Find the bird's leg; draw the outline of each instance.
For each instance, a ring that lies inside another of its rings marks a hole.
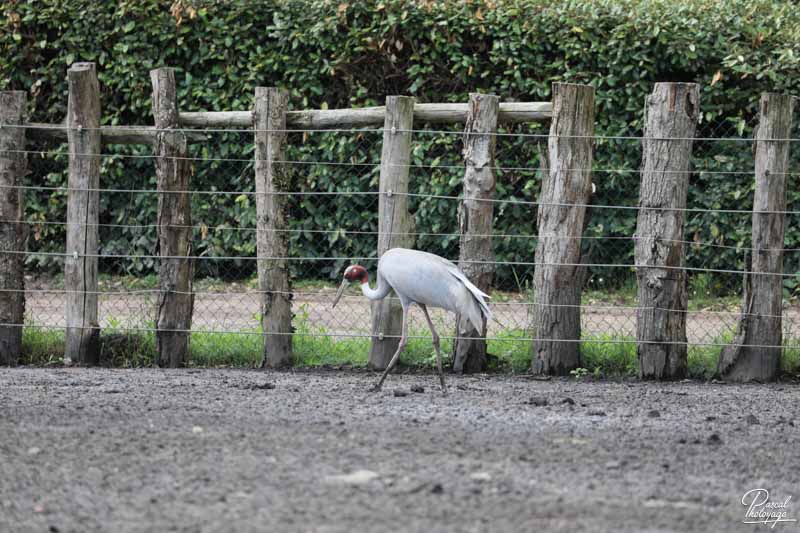
[[[402,308],[402,329],[401,338],[396,351],[383,373],[378,383],[369,390],[372,392],[379,392],[381,389],[384,381],[397,362],[400,354],[406,346],[407,340],[407,330],[408,308],[405,304]]]
[[[435,347],[437,369],[440,379],[442,392],[445,396],[447,393],[447,389],[445,384],[445,380],[442,367],[442,358],[440,350],[440,338],[428,313],[427,307],[425,305],[419,304],[423,311],[432,334],[434,349]]]

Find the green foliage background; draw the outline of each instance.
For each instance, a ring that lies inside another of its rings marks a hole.
[[[177,68],[181,110],[249,110],[255,85],[286,87],[291,93],[291,108],[340,108],[382,104],[386,94],[411,94],[423,102],[463,102],[474,91],[497,93],[505,101],[549,101],[552,82],[590,83],[596,90],[598,136],[640,136],[644,100],[657,81],[692,81],[702,84],[700,137],[751,137],[760,93],[766,91],[800,93],[800,13],[790,1],[738,0],[404,1],[156,1],[4,0],[0,32],[0,89],[28,90],[31,121],[61,122],[67,105],[66,66],[75,61],[96,61],[102,90],[104,124],[151,124],[149,70],[164,65]],[[376,239],[353,231],[374,231],[378,212],[374,197],[296,196],[293,203],[292,238],[292,253],[298,256],[373,256]],[[326,134],[292,135],[289,160],[338,162],[337,166],[295,165],[297,191],[377,190],[377,170],[357,163],[375,163],[380,155],[380,134]],[[752,206],[752,158],[750,143],[697,141],[689,201],[690,207],[748,209]],[[254,234],[229,228],[255,225],[254,204],[247,195],[196,195],[192,212],[197,225],[195,251],[206,256],[254,255]],[[688,246],[690,266],[731,269],[744,267],[742,248],[749,245],[750,217],[705,211],[688,216],[687,239],[731,247]],[[599,139],[595,165],[596,205],[637,205],[640,146],[636,139]],[[439,168],[413,169],[414,193],[459,195],[460,165],[460,135],[419,135],[415,139],[414,162]],[[501,137],[497,165],[517,168],[499,173],[498,198],[534,201],[540,187],[534,170],[538,165],[537,137]],[[252,191],[252,171],[246,162],[197,161],[193,185],[194,189]],[[102,224],[154,225],[156,198],[142,194],[102,194]],[[151,160],[110,157],[103,160],[103,187],[140,189],[155,187]],[[153,253],[156,233],[153,227],[115,228],[102,227],[102,254]],[[457,202],[418,198],[413,202],[419,231],[446,233],[457,231]],[[635,228],[635,212],[593,208],[589,237],[629,237]],[[248,159],[253,153],[249,134],[226,133],[192,149],[197,157]],[[536,233],[534,207],[514,203],[497,206],[497,233]],[[66,184],[66,158],[31,156],[30,184],[54,186]],[[65,193],[29,193],[27,217],[43,221],[65,219]],[[586,240],[588,260],[599,263],[632,262],[630,240]],[[506,236],[495,241],[498,260],[532,261],[534,242]],[[63,250],[63,226],[42,224],[34,227],[31,249]],[[457,237],[426,234],[416,245],[450,257],[457,257]],[[254,262],[202,262],[207,275],[249,275]],[[312,277],[334,276],[339,262],[294,262],[298,275]],[[144,273],[158,266],[151,259],[106,261],[103,269]],[[620,283],[632,274],[621,269],[594,269],[593,283]],[[530,271],[507,268],[499,272],[500,284],[518,286]],[[791,215],[787,229],[786,246],[800,247],[799,219]],[[708,283],[710,290],[725,292],[739,281],[716,276]],[[106,153],[148,154],[149,147],[107,147]],[[546,134],[546,126],[530,125],[503,131]],[[798,203],[795,177],[790,178],[790,208]],[[54,266],[50,257],[31,257],[38,266]],[[786,258],[787,269],[798,270],[797,253]]]

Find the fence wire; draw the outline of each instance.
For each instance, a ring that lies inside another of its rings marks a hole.
[[[369,302],[352,289],[334,311],[330,302],[346,265],[361,260],[375,277],[382,129],[334,130],[289,130],[285,161],[291,177],[288,233],[295,333],[300,337],[368,339],[371,332]],[[694,142],[684,237],[688,283],[687,337],[690,347],[719,347],[731,342],[740,314],[743,274],[749,270],[753,196],[752,120],[701,123]],[[190,145],[192,257],[195,261],[193,333],[259,335],[262,291],[257,290],[253,130],[191,129],[206,134],[206,141]],[[616,134],[595,136],[594,189],[584,234],[562,237],[580,240],[586,273],[581,310],[582,337],[569,342],[635,346],[637,301],[634,246],[637,218],[642,132],[634,127]],[[107,146],[101,155],[99,281],[100,326],[106,330],[133,334],[154,332],[158,300],[157,185],[150,146]],[[492,234],[495,270],[491,305],[499,323],[489,323],[490,349],[525,352],[531,341],[530,312],[538,303],[533,292],[534,254],[538,241],[536,215],[541,184],[540,157],[546,153],[547,125],[527,124],[502,127],[496,135],[494,226]],[[26,257],[26,327],[63,330],[66,291],[63,287],[68,157],[65,144],[30,146],[25,184],[27,242]],[[458,262],[460,237],[458,215],[464,170],[461,126],[414,129],[408,204],[415,218],[414,247]],[[779,274],[784,288],[783,326],[785,346],[796,346],[798,337],[800,270],[800,203],[790,193],[786,210],[786,244],[783,274]],[[432,313],[443,339],[454,339],[455,317],[438,309]],[[411,337],[428,337],[424,316],[411,312]],[[795,174],[789,173],[787,191],[794,191]],[[796,170],[800,150],[794,149],[792,168]],[[799,130],[791,140],[800,140]]]

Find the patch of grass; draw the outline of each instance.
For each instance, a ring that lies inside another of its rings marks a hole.
[[[701,297],[694,297],[690,296],[688,300],[688,310],[693,311],[729,311],[734,312],[740,309],[741,303],[741,296],[735,296]]]
[[[635,338],[631,337],[608,335],[600,335],[595,337],[590,342],[582,341],[581,352],[584,366],[595,373],[599,373],[607,377],[638,376],[638,359]],[[689,378],[696,379],[710,379],[715,375],[722,344],[730,343],[733,339],[733,332],[728,332],[714,339],[709,344],[715,345],[689,345],[687,356],[687,373]],[[787,364],[792,368],[797,369],[800,362],[800,344],[797,348],[785,350],[783,361],[785,371],[791,372]]]
[[[366,366],[369,348],[369,339],[356,337],[333,337],[325,327],[312,325],[309,319],[308,305],[301,305],[296,313],[294,322],[295,334],[292,340],[293,360],[294,366],[312,366],[348,364],[358,367]]]
[[[728,331],[711,340],[712,346],[689,346],[688,353],[688,373],[690,377],[697,379],[710,379],[715,376],[722,345],[732,343],[734,339],[734,331]],[[790,338],[784,340],[784,348],[781,360],[781,369],[783,373],[793,375],[800,375],[800,339]]]
[[[63,329],[53,330],[36,327],[26,327],[23,329],[22,342],[22,352],[20,362],[22,364],[42,366],[53,364],[59,364],[63,363],[63,357],[65,346],[65,335]]]
[[[633,306],[637,304],[637,287],[635,278],[628,278],[621,286],[614,288],[606,286],[606,282],[601,276],[590,280],[588,286],[582,291],[581,302],[584,305],[601,304],[613,304]]]
[[[690,378],[697,379],[710,379],[716,374],[719,357],[722,349],[721,345],[733,342],[734,336],[734,331],[727,331],[711,340],[710,345],[690,345],[688,348],[687,360],[688,358],[688,374]]]
[[[635,338],[610,334],[601,334],[582,340],[580,349],[583,366],[596,374],[608,377],[635,376],[638,371],[638,363]]]
[[[785,342],[785,346],[781,363],[783,372],[800,377],[800,339],[790,339]]]
[[[55,289],[62,289],[65,287],[64,274],[63,272],[56,272],[54,273],[34,273],[30,278],[26,277],[26,288],[43,286]]]
[[[157,274],[149,274],[140,276],[126,275],[120,275],[98,274],[98,287],[102,290],[116,289],[121,290],[132,290],[151,289],[158,288],[159,284],[159,279]]]
[[[710,379],[716,374],[716,370],[721,350],[721,346],[693,346],[689,345],[687,359],[688,366],[687,370],[688,376],[693,379]],[[714,340],[715,343],[720,341]]]
[[[741,297],[736,294],[732,294],[721,284],[720,280],[716,279],[708,273],[697,273],[689,276],[688,299],[688,310],[697,310],[734,311],[741,303]]]
[[[369,348],[369,338],[343,338],[339,339],[329,336],[315,336],[310,332],[298,332],[301,334],[293,336],[293,349],[294,365],[299,366],[347,365],[357,367],[364,367],[367,363]]]
[[[218,333],[210,331],[193,331],[190,340],[191,365],[201,367],[256,367],[260,364],[263,351],[263,342],[259,330],[254,329],[236,333]]]
[[[295,327],[296,333],[293,338],[293,348],[294,362],[296,366],[348,365],[356,367],[367,366],[370,343],[369,337],[334,336],[325,327],[310,325],[307,308],[301,305],[295,319]],[[400,357],[400,364],[419,367],[435,367],[435,355],[430,331],[425,328],[411,328],[406,348]],[[441,348],[444,364],[449,364],[452,348],[452,339],[441,339]],[[442,330],[443,326],[439,325],[437,329]]]
[[[122,329],[117,330],[110,328],[102,332],[100,336],[100,365],[121,368],[132,368],[143,367],[152,365],[156,357],[156,351],[155,334],[151,332],[126,331]]]
[[[338,280],[322,279],[292,280],[292,287],[294,290],[303,291],[327,289],[335,290],[341,282],[341,278],[336,279]],[[352,286],[358,286],[356,284]]]
[[[99,274],[98,279],[99,289],[110,290],[128,290],[157,289],[159,285],[159,278],[157,274],[149,274],[141,276]],[[193,286],[195,290],[205,292],[218,292],[257,289],[258,285],[257,277],[253,276],[237,281],[232,281],[211,277],[205,277],[194,279]],[[54,278],[49,282],[56,288],[63,288],[63,276]]]
[[[527,372],[531,364],[531,348],[529,340],[523,340],[530,338],[530,333],[521,329],[512,329],[503,331],[487,342],[487,352],[496,356],[498,359],[489,361],[491,370],[509,370],[513,373],[522,373]]]
[[[236,281],[223,280],[211,277],[197,278],[193,283],[193,287],[195,291],[202,292],[246,292],[249,290],[254,290],[258,288],[258,280],[253,278],[248,278]]]
[[[370,342],[369,338],[338,336],[321,326],[312,325],[306,309],[302,305],[295,319],[295,334],[293,338],[294,366],[345,365],[362,368],[367,364]],[[221,333],[201,330],[192,332],[190,344],[190,367],[256,367],[262,362],[263,342],[259,330],[255,328],[237,333]],[[638,372],[636,344],[633,337],[606,334],[584,338],[580,346],[583,368],[594,376],[615,377],[636,376]],[[130,331],[125,328],[153,329],[152,323],[126,325],[112,319],[101,335],[101,363],[116,367],[139,367],[152,365],[156,355],[155,333]],[[530,369],[531,351],[528,331],[510,328],[488,341],[491,371],[523,373]],[[64,329],[45,329],[31,322],[23,331],[23,353],[20,363],[43,366],[62,363],[65,341]],[[411,329],[407,348],[401,356],[401,365],[423,368],[435,369],[435,355],[429,330],[425,327]],[[694,346],[688,348],[688,376],[695,379],[711,379],[715,374],[721,346]],[[782,360],[782,370],[787,374],[800,375],[800,339],[787,339]],[[453,339],[442,339],[443,365],[451,364]],[[714,339],[713,344],[727,344],[733,341],[733,332],[728,332]],[[443,324],[439,324],[440,334],[449,335]]]

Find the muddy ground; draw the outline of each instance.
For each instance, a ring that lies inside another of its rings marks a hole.
[[[773,502],[788,500],[786,518],[800,518],[800,419],[797,384],[751,385],[677,383],[538,381],[522,376],[449,377],[450,394],[443,398],[432,375],[391,375],[382,393],[366,392],[376,376],[369,372],[322,371],[264,372],[251,370],[55,369],[0,369],[0,531],[203,531],[331,532],[370,531],[769,531],[765,525],[744,525],[743,494],[753,488],[767,489]],[[772,531],[799,531],[799,522],[781,522]]]

